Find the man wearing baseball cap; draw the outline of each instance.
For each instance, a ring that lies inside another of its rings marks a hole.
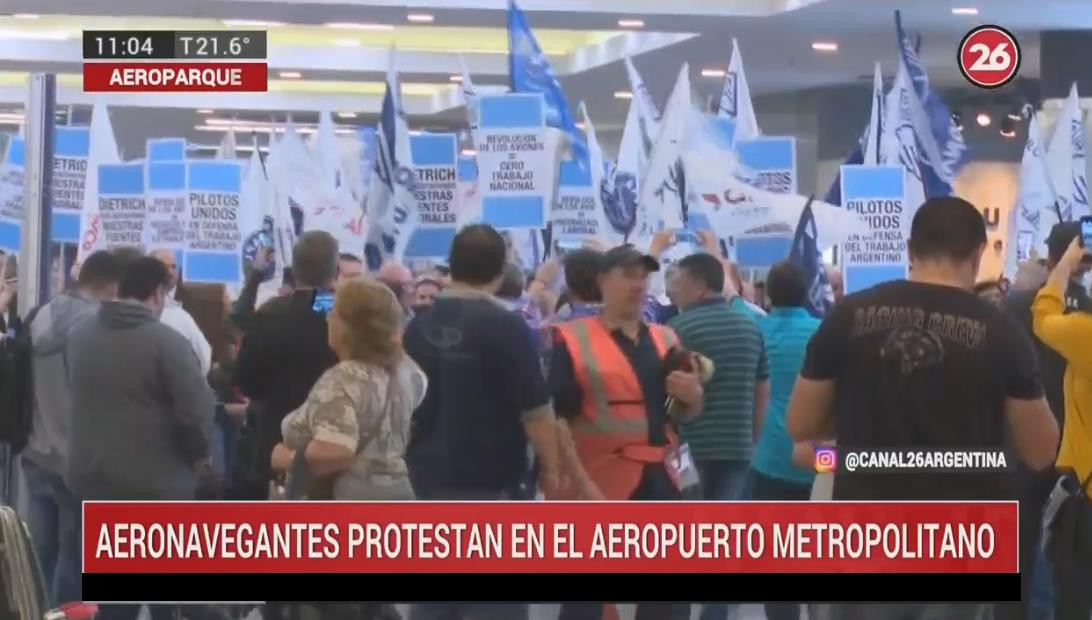
[[[648,276],[659,270],[658,260],[626,244],[612,249],[601,255],[597,279],[602,300],[602,314],[556,325],[549,375],[550,392],[556,413],[568,422],[572,448],[587,472],[574,472],[584,479],[573,481],[577,497],[613,500],[678,500],[687,481],[686,472],[693,474],[692,461],[678,459],[683,451],[672,428],[671,420],[689,417],[701,410],[703,395],[700,374],[712,374],[709,360],[679,350],[677,337],[669,327],[648,324],[641,318],[648,292]],[[560,620],[597,619],[604,617],[602,603],[565,603]],[[688,606],[659,603],[656,617],[689,618]]]

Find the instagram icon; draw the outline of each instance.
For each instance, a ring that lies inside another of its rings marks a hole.
[[[837,467],[837,452],[835,448],[831,447],[816,447],[814,450],[814,465],[816,473],[832,473],[836,471]]]

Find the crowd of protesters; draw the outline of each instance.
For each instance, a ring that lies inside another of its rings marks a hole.
[[[677,499],[806,501],[818,492],[812,459],[815,447],[830,442],[849,448],[1004,449],[1022,464],[1008,472],[835,475],[833,500],[1020,500],[1022,603],[991,606],[997,618],[1041,618],[1039,582],[1057,620],[1088,619],[1092,569],[1078,557],[1065,562],[1038,552],[1043,510],[1062,473],[1080,483],[1092,478],[1092,308],[1081,278],[1088,264],[1074,224],[1056,226],[1044,265],[1030,264],[1013,282],[974,282],[987,238],[980,213],[962,199],[929,199],[915,214],[909,244],[910,277],[843,297],[839,271],[825,273],[836,303],[826,318],[813,314],[814,282],[792,261],[773,265],[759,288],[745,279],[708,234],[694,253],[660,269],[672,235],[657,234],[648,248],[592,245],[554,254],[529,274],[516,264],[502,234],[486,225],[468,226],[455,236],[446,265],[416,272],[392,261],[371,275],[326,232],[302,233],[272,298],[259,302],[276,256],[260,250],[233,302],[224,286],[184,283],[172,252],[121,248],[89,255],[77,269],[73,285],[31,316],[35,416],[21,462],[29,495],[28,523],[55,603],[80,599],[80,500],[289,499],[332,500],[672,500]],[[810,618],[978,618],[986,604],[827,605],[809,609]],[[528,604],[448,604],[411,605],[410,619],[526,619]],[[690,618],[691,604],[645,603],[636,612],[641,620]],[[609,618],[611,605],[577,602],[562,604],[561,620]],[[764,607],[769,620],[799,619],[803,605],[773,602]],[[396,618],[393,608],[367,604],[344,618]],[[701,620],[727,619],[734,604],[701,603]],[[102,618],[136,618],[136,607],[103,606]],[[746,598],[725,583],[725,599]],[[269,606],[267,619],[289,611]]]

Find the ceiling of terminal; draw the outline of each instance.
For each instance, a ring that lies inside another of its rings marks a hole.
[[[110,104],[177,109],[171,117],[197,141],[214,143],[227,127],[261,131],[262,123],[288,116],[305,119],[321,108],[343,113],[338,120],[347,125],[373,122],[380,105],[391,46],[397,47],[406,109],[417,127],[448,126],[465,118],[457,78],[463,61],[476,83],[501,89],[507,80],[505,0],[79,0],[2,0],[0,12],[0,110],[13,113],[26,71],[48,70],[60,74],[62,104],[87,105],[93,100],[80,92],[80,31],[84,29],[269,29],[270,94],[257,95],[224,94],[152,96],[108,95]],[[963,81],[954,63],[956,46],[969,27],[990,22],[1012,29],[1022,42],[1022,78],[1038,77],[1038,30],[1092,28],[1092,15],[1085,0],[903,0],[521,0],[543,49],[549,54],[571,100],[586,102],[595,125],[608,132],[621,126],[628,101],[618,96],[629,89],[621,59],[631,55],[657,99],[664,100],[681,63],[689,61],[695,93],[705,98],[718,91],[734,37],[739,41],[751,90],[755,96],[869,81],[874,61],[892,69],[895,57],[893,11],[901,7],[906,26],[923,34],[922,57],[931,78],[941,86],[957,87]]]

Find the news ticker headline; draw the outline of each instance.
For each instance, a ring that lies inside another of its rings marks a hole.
[[[470,502],[336,503],[105,503],[84,503],[84,573],[495,573],[660,573],[666,571],[693,573],[1013,573],[1017,571],[1017,506],[1015,502],[979,503],[723,503],[719,502],[603,503]]]

